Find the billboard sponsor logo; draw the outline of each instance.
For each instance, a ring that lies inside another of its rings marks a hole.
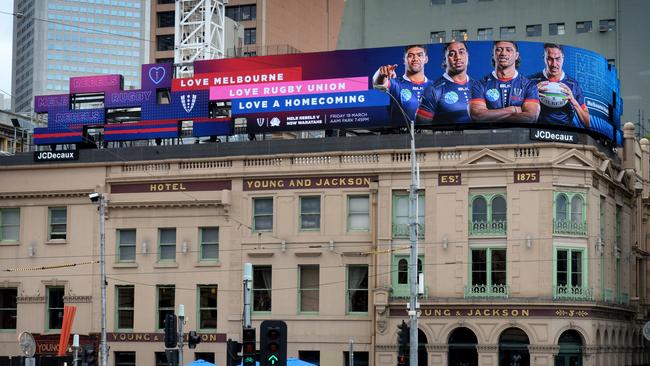
[[[453,91],[452,91],[445,93],[444,99],[445,103],[449,104],[453,104],[457,102],[459,98],[457,93]]]
[[[270,122],[270,126],[273,127],[279,127],[281,122],[279,118],[275,117],[273,117]]]
[[[598,101],[589,98],[585,98],[586,106],[590,109],[592,109],[597,111],[607,116],[609,116],[609,110],[608,106]]]
[[[190,95],[183,95],[180,97],[183,108],[187,113],[190,113],[194,107],[194,106],[196,102],[197,96],[196,94],[192,94]]]
[[[403,102],[406,102],[410,100],[412,96],[412,94],[410,90],[408,89],[402,89],[401,92],[401,98]]]
[[[152,97],[153,93],[151,90],[144,90],[142,91],[130,91],[118,92],[110,94],[110,101],[111,105],[117,105],[121,103],[140,103],[150,101]]]
[[[150,79],[154,84],[158,84],[164,79],[166,72],[164,67],[158,66],[150,68],[148,74]]]
[[[256,121],[259,127],[261,127],[265,125],[266,119],[264,118],[256,118]]]
[[[577,134],[573,133],[565,132],[560,132],[538,129],[531,129],[530,136],[531,139],[543,141],[563,142],[572,143],[577,143]]]
[[[35,152],[34,157],[35,162],[59,161],[72,160],[78,160],[79,156],[78,151],[74,150],[68,151],[59,151],[55,152],[49,151]]]

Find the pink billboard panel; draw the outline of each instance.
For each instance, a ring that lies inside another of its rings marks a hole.
[[[123,89],[123,79],[122,75],[116,74],[111,74],[109,75],[86,76],[78,77],[72,77],[69,79],[70,87],[70,94],[93,93],[97,93],[113,91],[118,91]]]
[[[275,96],[313,94],[359,91],[363,91],[368,90],[369,81],[368,76],[358,77],[313,80],[268,83],[233,85],[210,87],[210,100],[227,100],[243,98],[268,97]]]

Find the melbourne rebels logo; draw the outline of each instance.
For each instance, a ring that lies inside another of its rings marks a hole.
[[[400,93],[400,94],[402,101],[407,101],[411,99],[412,97],[412,93],[410,90],[406,89],[402,89]]]
[[[486,97],[490,102],[494,102],[498,100],[500,96],[500,94],[498,90],[496,89],[488,89],[486,93]]]
[[[445,103],[449,104],[453,104],[457,102],[459,99],[458,94],[455,92],[451,91],[449,92],[448,92],[444,95],[444,99]]]
[[[181,98],[181,103],[183,107],[184,110],[188,113],[190,113],[193,109],[194,108],[197,97],[196,93],[191,95],[182,95]]]

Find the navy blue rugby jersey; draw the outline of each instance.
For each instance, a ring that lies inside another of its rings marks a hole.
[[[402,108],[404,109],[410,120],[414,120],[416,111],[420,103],[420,100],[425,88],[431,84],[428,78],[425,77],[424,81],[420,83],[413,82],[404,75],[399,78],[391,78],[389,81],[388,90],[401,104]],[[391,115],[394,121],[404,119],[402,114],[397,107],[393,106],[391,102]]]
[[[468,110],[468,104],[472,85],[476,82],[468,77],[466,83],[457,83],[446,73],[425,89],[420,105],[417,111],[417,121],[424,123],[433,121],[435,123],[462,123],[471,122]]]
[[[478,102],[485,103],[488,109],[499,109],[514,106],[520,107],[525,103],[530,102],[539,103],[538,90],[536,84],[523,76],[516,72],[514,77],[509,79],[500,79],[496,76],[496,72],[493,71],[479,81],[474,83],[471,90],[470,103]]]
[[[558,108],[554,108],[541,104],[540,114],[538,120],[541,121],[569,125],[573,125],[579,127],[584,127],[578,118],[570,102],[568,102],[562,107]],[[568,76],[563,72],[559,80],[553,79],[549,79],[546,74],[546,70],[541,71],[528,77],[528,78],[536,84],[544,81],[557,82],[564,84],[570,89],[581,108],[587,109],[583,92],[581,88],[576,80]]]

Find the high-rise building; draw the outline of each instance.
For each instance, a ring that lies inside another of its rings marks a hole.
[[[68,79],[75,76],[104,74],[123,74],[125,89],[138,88],[140,77],[140,65],[148,59],[148,47],[145,47],[148,18],[147,12],[149,0],[14,0],[14,6],[13,71],[12,91],[13,99],[13,110],[17,112],[28,112],[32,110],[33,96],[38,95],[64,93],[68,91]]]
[[[647,42],[646,16],[650,11],[650,2],[643,0],[577,0],[568,2],[560,0],[421,0],[411,1],[398,9],[393,1],[374,1],[356,0],[346,2],[338,45],[339,49],[374,47],[403,44],[448,42],[454,39],[483,40],[511,39],[518,41],[550,42],[571,45],[592,50],[605,56],[618,70],[621,83],[621,96],[624,104],[622,121],[631,121],[638,126],[637,133],[647,135],[649,126],[638,122],[650,118],[650,110],[647,106],[650,101],[650,76],[646,63],[650,56],[650,47],[639,47]],[[471,59],[472,64],[490,61]]]

